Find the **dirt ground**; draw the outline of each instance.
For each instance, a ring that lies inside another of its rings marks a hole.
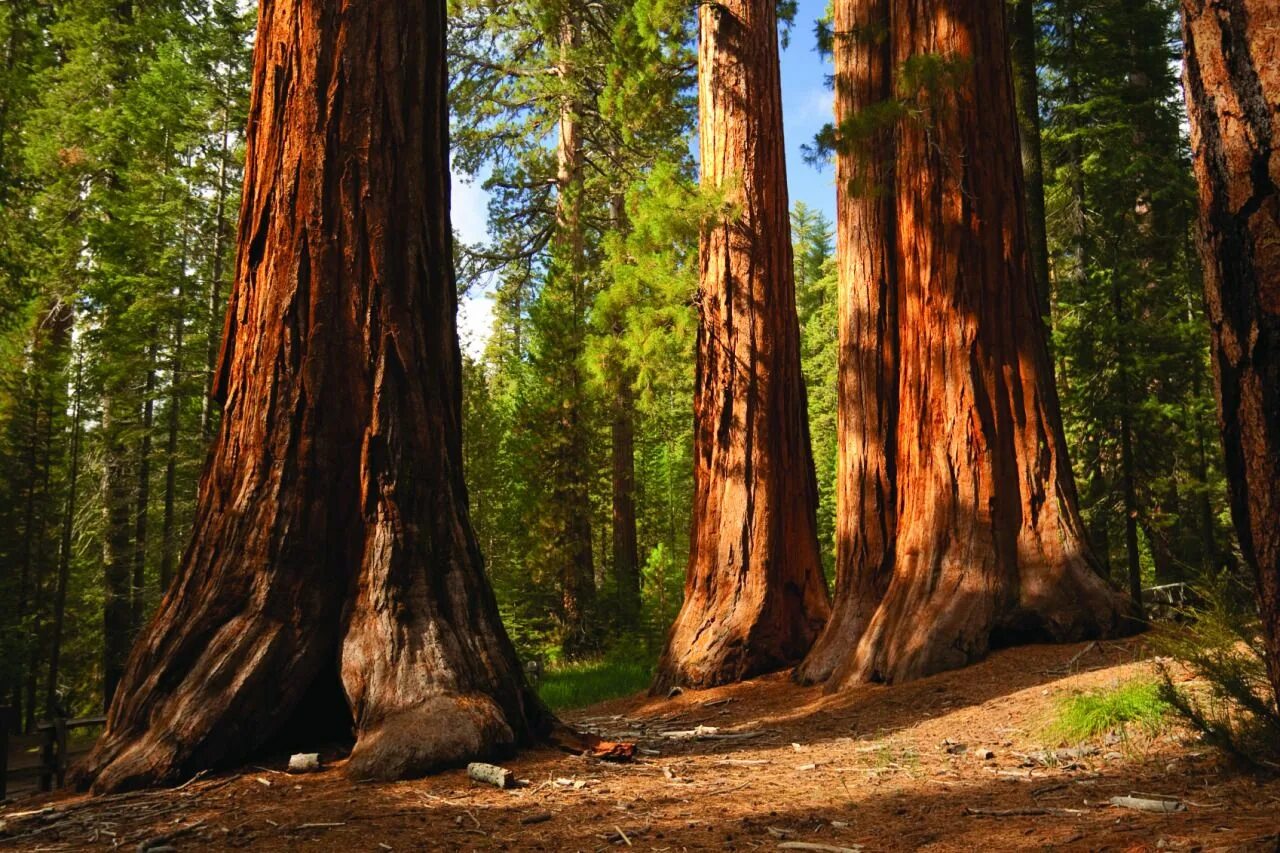
[[[331,851],[470,850],[736,850],[997,851],[1030,850],[1280,850],[1280,781],[1238,769],[1183,731],[1100,743],[1088,754],[1054,754],[1041,733],[1059,697],[1072,691],[1104,687],[1154,670],[1138,642],[1007,649],[974,667],[899,687],[869,686],[834,696],[796,687],[782,674],[727,688],[658,699],[631,696],[565,716],[607,737],[637,741],[642,752],[632,764],[607,764],[540,748],[505,763],[525,785],[506,791],[474,785],[461,769],[416,782],[360,785],[346,780],[336,759],[321,773],[291,777],[274,764],[195,781],[180,789],[95,799],[69,795],[23,800],[0,809],[0,850],[48,851],[81,849]],[[1176,798],[1186,810],[1161,815],[1115,807],[1111,797]]]

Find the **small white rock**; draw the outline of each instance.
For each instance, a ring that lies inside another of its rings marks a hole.
[[[289,773],[308,773],[320,770],[319,754],[311,753],[313,754],[295,754],[290,757],[288,768]]]

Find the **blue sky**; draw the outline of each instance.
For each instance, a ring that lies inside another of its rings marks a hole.
[[[789,191],[792,204],[801,201],[824,212],[834,221],[835,202],[834,173],[831,167],[819,170],[805,163],[801,150],[832,117],[832,94],[825,86],[825,76],[830,73],[829,63],[817,53],[812,24],[825,10],[826,0],[799,0],[799,8],[789,47],[781,54],[784,122]],[[481,242],[486,236],[487,197],[478,184],[467,184],[454,176],[452,212],[454,226],[465,242]],[[460,305],[459,326],[464,348],[478,357],[488,336],[492,320],[488,294],[474,291]]]

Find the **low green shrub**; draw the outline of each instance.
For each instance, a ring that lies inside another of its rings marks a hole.
[[[1204,605],[1185,614],[1184,624],[1162,630],[1155,637],[1155,645],[1164,654],[1183,663],[1194,677],[1188,680],[1168,665],[1161,665],[1161,697],[1208,742],[1252,764],[1280,768],[1280,714],[1266,674],[1265,654],[1259,621],[1251,595],[1238,595],[1239,590],[1218,588],[1198,591]]]
[[[1151,735],[1157,734],[1163,727],[1172,708],[1162,695],[1161,684],[1155,680],[1135,679],[1110,689],[1075,694],[1061,700],[1054,720],[1046,731],[1053,739],[1069,742],[1087,741],[1113,731],[1125,736],[1127,731],[1135,727]]]

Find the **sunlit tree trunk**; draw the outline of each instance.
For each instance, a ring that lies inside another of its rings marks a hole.
[[[1200,242],[1222,430],[1233,516],[1243,555],[1256,572],[1271,682],[1280,698],[1280,35],[1276,4],[1270,0],[1183,0],[1185,83],[1200,199]]]
[[[99,792],[178,780],[200,770],[240,762],[274,737],[314,727],[316,719],[346,707],[357,739],[346,772],[357,778],[399,778],[507,750],[531,737],[547,717],[525,684],[484,573],[468,514],[461,450],[461,367],[452,266],[443,0],[419,3],[372,0],[361,4],[275,0],[261,5],[236,276],[215,387],[224,408],[216,443],[202,481],[193,536],[173,586],[134,650],[103,734],[82,775]]]
[[[708,226],[702,234],[694,445],[695,467],[694,520],[683,604],[659,666],[655,692],[679,685],[706,687],[742,679],[794,664],[806,653],[828,616],[829,604],[821,567],[816,520],[817,491],[801,372],[784,150],[776,14],[774,0],[732,0],[699,6],[699,83],[702,180],[706,186],[725,192],[736,210],[722,221]]]
[[[889,555],[892,567],[885,592],[865,627],[853,619],[829,683],[832,688],[866,680],[905,681],[976,661],[996,645],[1036,639],[1071,640],[1120,631],[1126,604],[1095,573],[1078,512],[1026,239],[1026,216],[1002,0],[889,0],[888,61],[892,70],[928,68],[932,73],[902,74],[889,90],[916,115],[893,122],[892,224],[869,235],[892,234],[893,275],[884,275],[896,296],[896,400],[886,410],[883,390],[871,398],[876,411],[892,411],[891,442],[877,428],[841,435],[858,452],[893,454],[888,472],[897,497],[887,540],[872,551],[856,536],[841,537],[839,546]],[[858,331],[859,317],[847,317],[863,347],[842,348],[843,374],[884,377],[885,351]],[[849,495],[866,491],[865,467],[840,465]],[[841,216],[863,223],[869,201],[843,197]],[[874,574],[874,560],[842,578],[846,587]],[[864,236],[852,250],[869,259],[884,253]],[[864,299],[863,307],[873,318],[889,313]],[[854,50],[879,51],[879,44],[854,41]],[[856,60],[846,60],[855,81],[863,78]],[[817,676],[833,664],[812,667]]]
[[[848,0],[834,4],[834,46],[837,138],[836,169],[839,297],[838,438],[836,533],[837,578],[832,617],[797,673],[800,682],[822,682],[853,653],[878,605],[892,572],[897,511],[895,463],[897,389],[898,309],[893,255],[896,211],[893,201],[893,124],[867,120],[893,99],[889,29],[889,0]]]

